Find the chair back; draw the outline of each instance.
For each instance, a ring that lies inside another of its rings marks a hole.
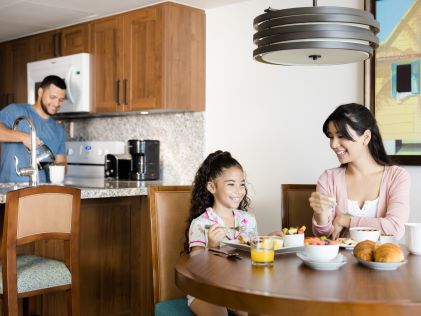
[[[79,292],[79,265],[78,261],[79,243],[80,189],[50,185],[42,185],[40,186],[24,188],[13,191],[7,192],[5,209],[1,250],[2,258],[3,299],[8,301],[9,309],[14,309],[14,303],[17,298],[17,264],[16,252],[18,246],[37,241],[55,239],[64,240],[64,262],[72,275],[72,291]],[[19,298],[33,295],[35,293],[20,293]],[[13,310],[9,310],[9,314],[13,314]]]
[[[175,285],[175,266],[184,247],[185,237],[185,230],[187,226],[187,220],[189,213],[191,194],[191,186],[152,186],[149,190],[151,235],[152,251],[153,284],[154,288],[154,305],[161,301],[185,297],[185,294]]]
[[[316,185],[304,184],[282,184],[282,227],[298,227],[304,225],[306,226],[305,236],[309,236],[312,235],[312,222],[313,210],[309,204],[309,198],[312,192],[316,191]]]

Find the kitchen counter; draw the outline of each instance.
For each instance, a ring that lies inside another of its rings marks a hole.
[[[136,181],[99,179],[67,179],[64,183],[65,186],[69,186],[76,187],[81,189],[81,199],[87,199],[106,198],[117,197],[140,196],[148,196],[148,187],[154,185],[172,185],[161,180],[155,181]],[[6,192],[26,187],[28,187],[28,183],[0,183],[0,204],[4,204],[6,201]]]
[[[153,279],[150,225],[150,202],[149,187],[154,186],[172,185],[163,181],[120,181],[100,179],[67,179],[63,185],[81,188],[82,199],[80,204],[79,265],[81,285],[81,309],[80,316],[93,316],[116,315],[135,316],[140,315],[153,316]],[[35,309],[33,313],[39,315],[66,315],[66,298],[64,293],[31,298],[31,306]],[[19,252],[46,256],[60,260],[64,260],[61,241],[40,241],[33,245],[24,245],[19,247]],[[6,204],[6,192],[26,187],[29,183],[0,183],[0,226],[2,222]]]

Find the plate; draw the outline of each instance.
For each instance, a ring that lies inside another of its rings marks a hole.
[[[330,261],[326,262],[314,261],[309,258],[304,252],[298,252],[296,255],[302,260],[304,264],[313,269],[318,270],[336,270],[347,263],[347,261],[346,257],[341,254],[338,254],[335,258]]]
[[[224,244],[239,250],[250,252],[250,246],[245,244],[242,244],[238,241],[240,240],[229,240],[225,241],[222,241]],[[303,251],[304,247],[286,247],[288,248],[283,248],[275,250],[275,254],[295,253],[301,251]]]
[[[340,242],[339,246],[347,250],[353,250],[356,245],[358,242],[355,241],[349,238],[337,238],[336,241]],[[347,241],[346,243],[343,241]]]
[[[392,263],[387,263],[377,262],[367,261],[356,258],[361,264],[372,269],[379,270],[395,270],[399,268],[401,266],[407,263],[407,261],[406,260],[402,262]]]

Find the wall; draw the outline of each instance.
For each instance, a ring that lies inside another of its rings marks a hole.
[[[111,117],[98,117],[86,119],[75,119],[63,122],[69,136],[69,140],[121,141],[126,142],[130,139],[155,139],[160,141],[160,166],[161,178],[170,184],[191,184],[196,169],[203,159],[204,151],[204,116],[202,112],[196,113],[187,113],[135,115]]]
[[[252,211],[256,214],[259,225],[259,231],[263,233],[277,229],[280,225],[281,194],[280,185],[284,183],[315,183],[318,177],[324,169],[338,166],[338,161],[329,148],[327,138],[322,134],[321,127],[324,120],[335,107],[341,104],[351,102],[363,103],[363,63],[334,66],[304,67],[286,67],[262,64],[253,60],[252,52],[255,47],[252,41],[254,30],[252,26],[253,18],[262,13],[268,7],[279,9],[290,7],[312,5],[311,1],[283,0],[253,0],[245,2],[207,10],[207,73],[205,126],[206,124],[206,154],[217,149],[228,150],[242,163],[246,171],[252,200]],[[421,167],[408,167],[413,183],[411,199],[412,207],[411,220],[421,221],[421,199],[415,195],[421,190]],[[357,8],[363,8],[363,0],[331,1],[319,1],[319,5],[338,5]]]

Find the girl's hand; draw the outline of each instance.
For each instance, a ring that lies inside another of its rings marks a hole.
[[[316,214],[320,215],[326,213],[335,206],[336,206],[336,202],[334,198],[332,196],[324,195],[318,192],[313,192],[310,197],[309,199],[310,205]]]
[[[208,247],[210,248],[219,247],[220,243],[220,242],[225,236],[225,228],[217,224],[215,224],[211,226],[208,231]]]

